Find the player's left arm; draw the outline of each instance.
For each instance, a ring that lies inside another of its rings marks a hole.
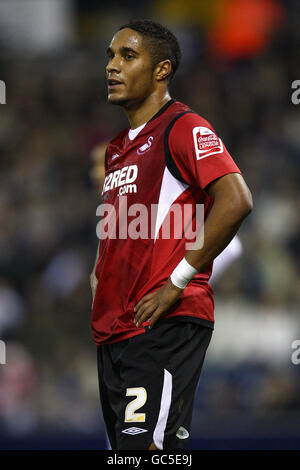
[[[251,211],[253,206],[251,193],[242,175],[238,173],[229,173],[211,182],[206,188],[209,195],[214,201],[213,205],[204,225],[204,242],[201,249],[192,249],[186,252],[185,258],[187,262],[199,272],[203,270],[229,243],[237,232],[243,221]],[[163,287],[154,292],[143,297],[135,307],[135,325],[139,326],[151,317],[150,326],[151,328],[164,312],[170,308],[177,300],[180,296],[183,290],[172,283],[171,278],[169,278]]]

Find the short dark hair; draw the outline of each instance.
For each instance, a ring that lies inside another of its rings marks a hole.
[[[130,20],[130,22],[121,26],[118,31],[127,28],[129,28],[136,31],[148,39],[150,49],[150,53],[152,57],[154,66],[161,61],[167,59],[171,61],[172,66],[172,70],[168,78],[168,82],[171,81],[179,66],[181,58],[181,50],[177,39],[173,33],[169,29],[157,22],[150,20]]]

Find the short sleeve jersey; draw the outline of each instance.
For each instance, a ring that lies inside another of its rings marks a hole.
[[[196,239],[198,222],[202,215],[205,222],[213,203],[206,190],[208,184],[229,173],[240,173],[239,169],[228,152],[223,142],[208,122],[180,101],[170,100],[142,129],[132,141],[128,135],[128,128],[119,133],[107,146],[105,164],[106,175],[103,187],[102,219],[99,223],[101,235],[99,255],[96,267],[97,286],[92,309],[92,327],[94,340],[97,345],[116,342],[144,332],[149,320],[137,328],[134,323],[134,306],[143,296],[161,288]],[[208,282],[212,271],[212,263],[190,281],[178,300],[161,318],[171,318],[175,321],[191,321],[213,328],[214,320],[214,306],[212,289]]]

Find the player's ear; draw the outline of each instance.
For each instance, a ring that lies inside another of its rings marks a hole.
[[[170,60],[168,59],[167,59],[158,63],[155,68],[155,76],[158,81],[164,80],[171,74],[172,70],[172,65]]]

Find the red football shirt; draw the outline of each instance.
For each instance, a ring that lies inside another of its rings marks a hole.
[[[103,188],[103,207],[110,208],[102,213],[102,231],[111,233],[105,239],[101,239],[96,271],[98,282],[92,309],[92,325],[94,341],[97,345],[116,342],[144,332],[149,320],[137,328],[134,323],[134,307],[143,296],[156,290],[163,285],[187,251],[187,242],[193,242],[192,233],[195,228],[197,209],[201,204],[204,209],[204,221],[213,203],[205,189],[209,183],[226,174],[240,172],[221,140],[208,122],[181,102],[170,100],[144,127],[133,140],[129,139],[128,128],[119,133],[109,144],[106,153],[106,176]],[[196,275],[188,284],[177,303],[160,318],[173,317],[180,321],[193,321],[213,328],[214,318],[213,291],[208,282],[212,269],[212,264]]]

